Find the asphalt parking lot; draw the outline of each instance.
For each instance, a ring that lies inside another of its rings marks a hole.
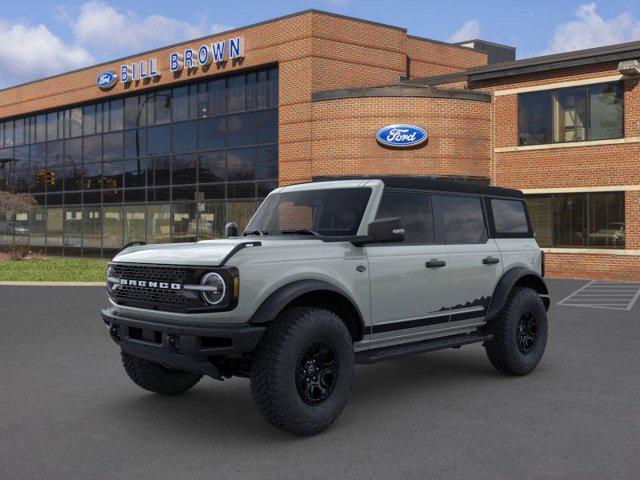
[[[252,403],[247,380],[235,379],[222,383],[206,379],[185,396],[169,398],[146,393],[129,381],[121,367],[117,347],[108,337],[97,312],[106,300],[103,288],[33,287],[0,286],[0,386],[0,478],[12,479],[269,479],[273,478],[350,479],[392,478],[413,479],[637,479],[640,468],[640,304],[627,311],[554,305],[589,282],[549,280],[553,305],[550,315],[550,341],[544,360],[533,374],[518,379],[494,372],[481,346],[475,345],[357,368],[353,397],[342,416],[332,428],[320,436],[300,439],[274,429],[261,420]]]

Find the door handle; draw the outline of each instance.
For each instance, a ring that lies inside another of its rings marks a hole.
[[[482,260],[482,263],[486,265],[495,264],[499,263],[500,261],[498,258],[490,256],[488,256]]]
[[[426,268],[441,268],[446,266],[446,261],[444,261],[436,259],[431,259],[425,263]]]

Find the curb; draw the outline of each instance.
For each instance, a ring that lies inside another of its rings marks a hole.
[[[47,282],[29,281],[25,282],[15,281],[0,281],[0,286],[65,286],[95,286],[106,287],[106,282]]]

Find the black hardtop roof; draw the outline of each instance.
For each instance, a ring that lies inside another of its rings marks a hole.
[[[444,191],[442,192],[473,194],[500,197],[524,198],[523,192],[519,190],[484,185],[476,182],[472,182],[456,181],[430,177],[410,176],[380,176],[373,175],[369,176],[330,176],[314,177],[313,182],[326,181],[351,180],[382,180],[386,187],[393,188],[417,190]]]

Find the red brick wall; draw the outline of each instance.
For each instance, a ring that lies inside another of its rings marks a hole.
[[[393,97],[376,98],[356,98],[315,102],[313,106],[314,117],[313,134],[313,175],[381,174],[489,176],[490,104],[477,101],[437,98]],[[375,134],[381,127],[394,123],[407,123],[419,125],[428,131],[429,141],[425,147],[409,150],[391,149],[380,146],[376,141]]]
[[[471,67],[487,65],[487,55],[469,48],[445,44],[438,42],[411,36],[407,36],[406,54],[410,60],[410,78],[419,78],[452,73],[461,72]]]
[[[634,255],[617,255],[570,253],[547,253],[545,257],[546,277],[553,278],[567,278],[612,281],[623,281],[636,282],[640,281],[640,256]]]

